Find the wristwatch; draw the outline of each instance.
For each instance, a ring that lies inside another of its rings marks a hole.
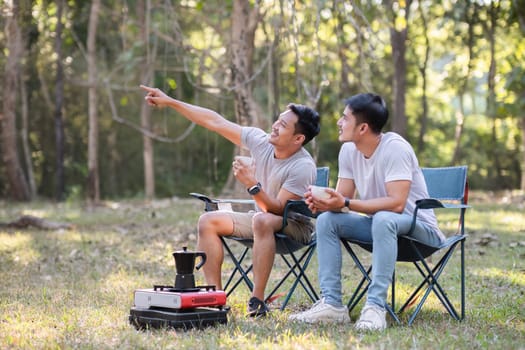
[[[257,184],[247,189],[248,193],[253,196],[254,195],[258,194],[261,190],[261,186],[262,187],[260,183],[257,183]]]
[[[341,212],[344,213],[349,213],[350,211],[350,200],[349,198],[345,198],[344,205],[345,206],[341,208]]]

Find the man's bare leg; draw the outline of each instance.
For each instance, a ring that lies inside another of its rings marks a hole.
[[[254,242],[252,251],[253,257],[253,274],[254,288],[252,294],[252,296],[264,301],[264,293],[273,265],[275,256],[276,246],[274,234],[282,225],[282,217],[268,213],[259,213],[254,216],[253,223]]]
[[[222,235],[230,235],[233,231],[233,223],[230,216],[228,214],[219,212],[209,212],[201,215],[198,224],[198,250],[205,252],[207,260],[206,261],[202,268],[208,285],[215,285],[218,290],[222,290],[221,273],[221,266],[223,261],[224,255],[222,244],[220,237]]]

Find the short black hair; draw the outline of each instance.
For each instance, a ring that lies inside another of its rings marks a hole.
[[[348,98],[345,102],[345,106],[350,108],[358,123],[367,123],[374,133],[380,133],[387,121],[389,114],[386,103],[382,97],[373,93],[361,93]]]
[[[320,130],[320,117],[317,111],[311,108],[304,105],[296,104],[289,104],[288,107],[298,118],[297,122],[295,125],[295,134],[302,134],[306,137],[302,144],[303,146],[310,142],[313,138],[319,134]]]

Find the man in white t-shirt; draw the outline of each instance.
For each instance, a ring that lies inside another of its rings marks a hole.
[[[308,310],[289,316],[293,320],[314,323],[324,321],[349,322],[348,308],[343,305],[341,293],[341,274],[342,262],[340,238],[352,238],[372,243],[372,280],[368,290],[367,301],[355,326],[357,330],[382,330],[386,328],[385,307],[388,288],[391,283],[397,255],[397,236],[405,234],[410,230],[416,200],[428,197],[426,185],[413,149],[400,135],[392,132],[381,133],[388,118],[388,111],[384,100],[378,95],[367,93],[353,96],[347,100],[343,114],[337,122],[339,129],[339,141],[343,142],[339,155],[339,171],[336,189],[327,189],[328,199],[315,198],[309,190],[305,196],[311,210],[324,212],[318,217],[316,225],[319,268],[319,281],[323,298]],[[430,245],[439,246],[444,239],[432,210],[419,211],[413,236]]]
[[[252,255],[254,288],[248,304],[249,315],[255,317],[265,316],[269,309],[264,302],[264,292],[273,265],[276,248],[274,233],[281,229],[284,209],[287,201],[301,199],[311,184],[315,183],[316,175],[316,166],[311,156],[303,147],[320,132],[320,119],[317,111],[302,105],[290,104],[274,123],[270,135],[259,128],[243,127],[226,119],[212,110],[182,102],[167,96],[162,90],[141,85],[147,91],[146,100],[152,106],[172,108],[189,120],[223,136],[234,144],[249,149],[254,162],[250,165],[237,158],[232,164],[235,178],[243,184],[256,203],[256,211],[248,213],[218,211],[202,213],[198,225],[198,249],[206,252],[207,260],[203,267],[206,280],[209,285],[215,285],[217,289],[222,289],[221,276],[221,267],[224,255],[220,237],[231,235],[242,237],[253,237],[254,241]],[[309,220],[297,215],[288,218],[284,233],[299,241],[308,242],[313,228]]]

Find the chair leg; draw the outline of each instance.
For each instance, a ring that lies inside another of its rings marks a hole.
[[[465,314],[465,240],[461,240],[460,246],[461,272],[461,311],[460,320],[464,320]]]
[[[299,283],[313,302],[317,301],[319,298],[312,284],[305,273],[305,271],[311,260],[315,251],[315,246],[310,246],[305,251],[298,259],[290,249],[289,254],[293,261],[293,263],[288,260],[284,254],[280,255],[283,261],[285,262],[289,269],[288,271],[274,287],[266,299],[267,300],[271,299],[292,273],[296,279],[295,280],[287,294],[287,295],[280,309],[284,310],[287,304]],[[299,273],[295,270],[299,270]]]
[[[409,320],[409,326],[413,323],[417,315],[431,292],[435,294],[452,317],[457,320],[462,320],[464,316],[464,288],[464,280],[463,276],[461,278],[461,312],[463,313],[459,316],[454,306],[439,283],[438,280],[449,260],[452,256],[457,244],[452,245],[432,270],[430,268],[412,242],[411,243],[415,251],[419,255],[421,266],[416,262],[413,262],[424,279],[400,309],[399,312],[403,312],[405,309],[412,301],[422,288],[424,285],[428,285],[423,296]],[[462,260],[462,275],[464,267]]]
[[[284,310],[297,287],[300,284],[313,303],[314,302],[320,299],[305,272],[312,258],[315,251],[315,246],[310,246],[307,250],[298,260],[292,253],[292,258],[295,262],[294,266],[289,268],[293,272],[295,276],[295,280],[290,289],[280,309]],[[299,273],[294,272],[297,267],[299,269]],[[301,263],[304,259],[304,262],[301,267]],[[280,281],[283,281],[287,278],[284,278]],[[307,285],[306,287],[305,282]]]
[[[391,291],[391,306],[394,311],[395,311],[395,288],[396,280],[395,269],[392,276]]]
[[[227,291],[227,296],[229,296],[237,287],[241,281],[245,281],[244,282],[251,293],[253,290],[253,284],[247,274],[250,272],[253,267],[251,264],[246,270],[242,267],[242,263],[248,252],[249,248],[245,248],[239,258],[237,258],[225,241],[223,237],[220,237],[223,245],[235,266],[226,284],[225,285],[224,290]],[[237,271],[241,276],[228,292],[228,288],[230,284]]]
[[[316,292],[314,287],[305,273],[306,269],[308,266],[315,252],[315,245],[314,245],[307,248],[301,257],[298,260],[295,255],[290,252],[290,255],[294,261],[293,268],[290,264],[288,265],[294,274],[296,278],[289,293],[290,297],[299,283],[310,298],[312,302],[319,300],[319,297]],[[299,271],[299,273],[295,272],[296,267]],[[301,263],[304,259],[304,263],[301,267]],[[281,257],[286,260],[284,255]]]
[[[341,240],[345,248],[351,257],[363,276],[359,283],[357,287],[354,291],[347,305],[349,312],[351,312],[364,296],[367,291],[371,281],[370,274],[372,268],[371,264],[367,270],[364,267],[351,247],[347,241]],[[386,310],[395,321],[396,323],[401,324],[400,320],[396,314],[394,308],[389,305],[385,305]],[[395,305],[394,300],[392,305]]]
[[[358,285],[354,291],[347,305],[350,313],[363,297],[367,290],[370,283],[369,275],[368,274],[371,270],[371,265],[367,271],[367,275],[362,277]]]

